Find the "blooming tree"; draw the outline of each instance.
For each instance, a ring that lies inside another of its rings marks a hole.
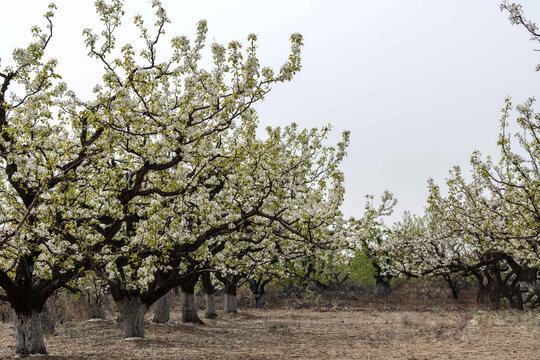
[[[290,80],[300,68],[301,35],[291,36],[292,51],[288,61],[276,74],[270,68],[261,68],[256,57],[256,35],[249,35],[249,47],[243,53],[240,43],[233,41],[226,47],[213,43],[214,69],[210,72],[198,68],[206,33],[206,22],[199,23],[197,37],[193,45],[184,37],[176,37],[171,41],[172,56],[164,62],[157,59],[157,44],[169,19],[158,1],[153,2],[157,17],[155,38],[151,38],[140,16],[134,17],[147,46],[136,54],[133,45],[127,44],[120,49],[120,57],[115,57],[115,30],[120,26],[123,13],[121,1],[96,1],[96,9],[105,27],[100,37],[89,30],[84,31],[90,56],[101,61],[105,69],[103,82],[94,89],[94,101],[82,101],[61,82],[55,70],[56,60],[45,60],[44,52],[52,37],[53,4],[47,14],[48,32],[35,27],[31,29],[37,40],[24,49],[14,50],[13,63],[2,69],[0,95],[1,156],[2,236],[0,240],[1,261],[0,276],[1,296],[14,307],[17,315],[17,353],[21,355],[46,352],[42,337],[39,313],[49,295],[82,274],[91,265],[109,278],[131,279],[133,283],[125,290],[148,287],[152,267],[170,248],[157,240],[164,239],[162,209],[173,210],[165,199],[174,199],[175,209],[205,209],[213,195],[222,185],[212,182],[219,169],[227,165],[219,149],[234,136],[235,122],[241,122],[240,129],[254,127],[257,120],[250,106],[264,97],[272,83]],[[233,231],[243,220],[228,221],[200,232],[199,239]],[[179,223],[181,231],[167,226],[167,239],[192,239],[193,226]],[[203,216],[213,225],[216,214],[203,210]],[[125,293],[116,291],[112,283],[111,289],[120,302]]]
[[[518,108],[520,115],[516,123],[524,130],[516,135],[522,151],[518,153],[512,150],[510,137],[507,133],[511,104],[508,99],[503,112],[499,142],[501,154],[498,164],[493,164],[492,159],[483,160],[478,151],[471,157],[472,179],[467,182],[458,166],[453,169],[447,182],[448,195],[443,196],[439,187],[430,179],[429,184],[430,195],[425,215],[421,217],[408,215],[394,227],[392,234],[386,238],[382,248],[385,254],[390,272],[412,276],[431,274],[444,277],[452,287],[451,274],[476,277],[479,289],[479,298],[489,297],[493,305],[498,306],[502,297],[507,298],[513,307],[523,309],[523,305],[537,306],[539,301],[538,283],[539,279],[538,220],[539,191],[538,154],[538,118],[531,109],[532,101]],[[528,293],[524,300],[522,292]]]
[[[64,233],[84,245],[86,257],[97,274],[107,280],[110,290],[122,313],[126,338],[144,336],[143,316],[148,307],[178,284],[188,295],[200,273],[208,268],[225,269],[230,255],[243,247],[247,237],[264,240],[264,248],[283,242],[280,249],[308,248],[315,243],[321,246],[332,244],[339,235],[339,206],[343,199],[343,175],[337,167],[344,155],[348,137],[335,149],[322,144],[330,129],[299,131],[295,125],[282,129],[270,129],[266,140],[256,139],[257,116],[251,105],[263,98],[273,83],[287,81],[300,69],[301,36],[295,33],[291,38],[291,55],[278,72],[260,66],[256,54],[256,36],[250,34],[245,52],[239,42],[233,41],[226,47],[219,44],[212,44],[213,68],[210,72],[198,67],[207,31],[205,22],[199,23],[193,44],[185,37],[176,37],[171,40],[172,56],[163,61],[159,56],[158,48],[169,19],[158,0],[152,3],[156,11],[156,30],[153,37],[139,15],[133,19],[146,43],[140,51],[129,43],[117,50],[115,33],[120,28],[123,16],[122,1],[96,1],[96,7],[104,28],[100,36],[89,30],[84,31],[89,54],[103,64],[105,73],[101,84],[95,87],[95,101],[83,102],[72,96],[68,112],[74,120],[80,112],[90,112],[84,123],[73,121],[82,131],[89,126],[101,130],[96,137],[100,152],[81,176],[73,180],[75,190],[63,193],[67,201],[78,201],[82,204],[58,215],[64,226]],[[330,238],[323,236],[331,232],[337,235]]]
[[[479,287],[479,298],[489,296],[494,306],[498,306],[502,297],[507,298],[512,307],[523,309],[525,305],[532,307],[540,305],[539,283],[540,279],[539,227],[540,219],[540,143],[539,139],[540,117],[533,108],[535,100],[531,98],[524,104],[517,107],[518,116],[515,122],[520,131],[512,137],[510,119],[512,112],[512,102],[508,98],[502,111],[501,128],[498,141],[501,156],[496,163],[490,158],[485,159],[476,151],[471,158],[472,169],[470,182],[464,178],[459,167],[453,169],[447,182],[448,194],[443,196],[438,186],[430,179],[429,186],[430,194],[425,215],[420,217],[408,215],[394,227],[392,234],[386,237],[381,247],[388,272],[416,276],[431,274],[440,275],[451,281],[450,275],[475,276]],[[536,24],[524,17],[521,5],[502,1],[501,10],[508,11],[511,23],[524,26],[535,42],[540,40]]]
[[[16,314],[16,352],[20,355],[46,352],[41,331],[40,313],[48,297],[56,290],[78,277],[84,266],[88,266],[84,253],[84,245],[70,235],[66,227],[70,225],[62,219],[65,214],[81,205],[81,198],[72,194],[86,194],[86,188],[80,188],[77,183],[102,151],[97,142],[103,129],[89,126],[88,122],[96,106],[72,113],[74,98],[55,71],[56,61],[45,59],[45,51],[52,37],[52,21],[54,5],[50,5],[45,17],[47,21],[46,32],[34,26],[31,31],[35,39],[28,47],[14,50],[12,62],[3,68],[0,73],[2,84],[0,88],[0,169],[1,224],[0,251],[0,297],[10,303]]]

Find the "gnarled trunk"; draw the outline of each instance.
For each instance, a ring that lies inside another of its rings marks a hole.
[[[198,316],[196,307],[195,303],[194,292],[195,282],[190,281],[180,285],[182,292],[181,296],[182,308],[182,323],[191,323],[204,324]]]
[[[21,256],[18,261],[15,271],[15,279],[9,279],[6,273],[2,273],[0,277],[0,284],[6,295],[11,306],[15,312],[14,327],[15,329],[14,333],[16,342],[16,354],[21,357],[25,356],[41,354],[47,354],[43,334],[43,319],[50,319],[50,315],[42,314],[47,300],[58,287],[52,284],[52,280],[44,279],[37,277],[34,273],[34,254],[30,253]]]
[[[202,275],[202,283],[203,291],[205,294],[206,305],[205,312],[205,318],[212,319],[217,318],[216,306],[215,301],[214,288],[211,281],[211,274],[208,272],[204,272]]]
[[[170,321],[170,311],[171,305],[174,295],[172,289],[154,303],[154,313],[153,322],[155,323],[164,324]]]
[[[491,305],[494,309],[499,309],[502,297],[502,292],[497,288],[496,288],[489,292],[489,301]]]
[[[122,318],[122,325],[124,332],[124,338],[144,338],[144,315],[146,312],[147,308],[142,302],[140,296],[133,295],[124,298],[118,305]]]
[[[225,286],[224,305],[224,312],[228,314],[235,313],[237,312],[237,306],[236,289],[236,285],[235,285],[231,283],[227,283]]]
[[[16,354],[19,356],[26,356],[38,354],[47,354],[43,336],[42,315],[40,312],[33,310],[29,314],[16,312],[15,324]]]
[[[216,277],[223,283],[225,292],[224,299],[224,313],[228,314],[237,312],[237,304],[236,295],[237,285],[239,281],[242,277],[240,274],[226,276],[216,272]]]

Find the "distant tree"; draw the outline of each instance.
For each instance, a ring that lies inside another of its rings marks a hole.
[[[540,305],[540,187],[540,115],[533,110],[535,100],[531,98],[524,104],[517,107],[518,116],[515,123],[519,130],[512,140],[509,121],[513,110],[511,100],[507,99],[503,109],[498,142],[501,157],[495,163],[491,158],[483,159],[478,151],[471,156],[472,178],[469,182],[464,178],[459,167],[453,168],[447,181],[448,195],[442,195],[438,186],[430,179],[429,184],[430,195],[424,216],[406,215],[402,221],[396,224],[391,234],[385,238],[381,248],[386,260],[386,270],[391,273],[420,276],[428,274],[442,276],[449,284],[455,296],[457,292],[455,286],[456,276],[473,276],[477,279],[479,300],[489,299],[496,308],[504,297],[512,307],[523,310],[525,306],[534,307]],[[521,5],[504,1],[500,4],[501,10],[508,11],[511,23],[524,26],[535,41],[540,41],[540,35],[535,24],[524,17]]]
[[[513,308],[524,309],[524,304],[532,307],[539,306],[540,256],[539,250],[540,232],[537,224],[540,219],[540,187],[539,158],[540,152],[538,115],[531,110],[532,100],[518,108],[520,115],[516,122],[523,130],[516,135],[521,148],[521,154],[512,150],[510,137],[507,133],[511,104],[508,99],[503,112],[499,142],[501,157],[496,166],[491,159],[483,160],[478,151],[471,157],[472,181],[465,180],[459,167],[453,168],[447,181],[448,195],[443,197],[438,186],[430,179],[429,184],[430,193],[425,215],[421,217],[408,215],[394,227],[393,232],[385,239],[381,253],[385,254],[388,272],[397,274],[401,273],[409,276],[436,275],[445,278],[456,297],[455,275],[459,273],[462,277],[473,276],[477,279],[480,300],[488,299],[495,307],[499,306],[501,299],[506,297]]]
[[[373,270],[372,274],[375,281],[375,287],[374,292],[376,296],[383,297],[387,295],[390,291],[390,280],[392,276],[385,271],[388,260],[384,247],[380,244],[390,231],[384,221],[384,217],[391,215],[397,202],[392,193],[385,191],[382,195],[378,207],[375,203],[372,195],[367,196],[363,216],[358,219],[351,218],[351,230],[354,231],[353,241],[351,245],[354,250],[355,259],[362,255],[368,257],[371,263],[368,269]]]

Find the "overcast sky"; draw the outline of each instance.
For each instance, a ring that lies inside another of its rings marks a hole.
[[[379,195],[387,188],[400,200],[393,219],[398,219],[405,210],[421,213],[427,196],[426,181],[430,176],[442,184],[452,166],[460,165],[467,169],[472,151],[479,150],[485,154],[497,154],[496,141],[501,108],[506,96],[512,96],[516,104],[538,94],[538,74],[534,69],[540,58],[524,29],[510,24],[505,13],[500,12],[497,0],[349,0],[320,1],[316,0],[218,0],[178,1],[163,0],[171,22],[166,30],[168,35],[187,35],[193,39],[197,20],[206,19],[209,25],[209,40],[224,43],[234,39],[244,41],[249,33],[259,34],[260,63],[278,68],[286,59],[289,48],[288,38],[293,31],[304,34],[303,71],[290,83],[276,86],[264,102],[257,105],[262,125],[282,126],[294,121],[302,127],[318,127],[331,123],[335,134],[329,141],[336,142],[343,130],[351,130],[351,144],[343,168],[346,179],[346,195],[343,210],[347,216],[361,216],[365,194]],[[83,94],[88,94],[100,77],[100,65],[93,60],[87,60],[81,34],[84,27],[98,28],[92,1],[58,0],[55,21],[55,34],[49,54],[59,60],[59,70],[70,87]],[[2,66],[8,63],[13,48],[27,44],[30,25],[45,25],[41,17],[49,2],[41,0],[0,0],[2,12],[0,52]],[[126,8],[129,18],[137,11],[153,24],[151,5],[146,0],[130,0]],[[521,1],[528,16],[540,23],[540,1]],[[136,36],[130,27],[124,34],[124,40]]]

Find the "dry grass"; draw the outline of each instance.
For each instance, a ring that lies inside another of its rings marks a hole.
[[[51,359],[226,359],[435,359],[538,359],[540,355],[540,314],[532,312],[520,314],[506,311],[500,312],[467,310],[383,311],[371,309],[349,311],[277,310],[246,310],[234,315],[221,315],[217,320],[207,321],[206,325],[180,324],[178,312],[172,313],[177,325],[162,326],[148,323],[146,327],[147,339],[139,341],[123,341],[121,333],[112,322],[70,322],[57,326],[56,335],[45,338]],[[0,324],[0,358],[9,359],[14,353],[13,331],[8,324]],[[152,319],[149,313],[146,320]]]

